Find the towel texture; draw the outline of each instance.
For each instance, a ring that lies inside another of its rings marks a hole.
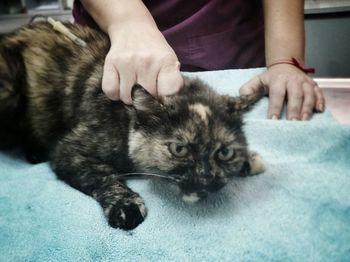
[[[91,198],[57,180],[47,163],[32,165],[25,162],[19,151],[0,152],[0,261],[281,261],[350,261],[350,126],[341,126],[334,121],[329,112],[315,115],[310,122],[271,121],[266,119],[268,99],[264,98],[246,117],[245,129],[251,149],[259,152],[267,164],[266,172],[258,176],[236,179],[220,192],[210,195],[206,200],[191,205],[184,202],[165,181],[131,180],[128,185],[142,195],[148,208],[148,218],[131,233],[109,227],[98,204]],[[220,93],[237,95],[239,86],[264,69],[232,70],[189,74],[201,78],[216,88]]]

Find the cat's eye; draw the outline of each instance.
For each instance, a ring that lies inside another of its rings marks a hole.
[[[187,146],[175,143],[170,143],[169,147],[169,151],[174,155],[178,157],[185,157],[187,155],[188,151],[188,150]]]
[[[229,161],[233,157],[235,152],[233,148],[230,148],[224,147],[220,149],[217,153],[217,157],[222,161]]]

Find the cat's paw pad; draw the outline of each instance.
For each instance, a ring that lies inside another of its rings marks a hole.
[[[264,161],[261,156],[257,153],[253,151],[250,151],[249,154],[249,158],[250,172],[249,170],[250,175],[256,175],[265,171],[266,169]]]
[[[109,224],[113,227],[122,229],[129,230],[136,228],[139,224],[143,222],[146,215],[146,209],[143,200],[138,197],[133,199],[122,200],[116,203],[108,211],[107,215]]]

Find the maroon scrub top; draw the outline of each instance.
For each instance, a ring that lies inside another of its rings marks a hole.
[[[158,27],[174,50],[181,64],[181,69],[185,71],[218,70],[223,69],[246,68],[260,67],[265,66],[264,31],[262,5],[261,0],[197,0],[193,1],[187,0],[144,0],[143,2],[151,13]],[[95,28],[99,28],[80,2],[76,0],[74,3],[73,15],[77,23]]]

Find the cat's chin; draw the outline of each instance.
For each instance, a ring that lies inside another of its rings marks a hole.
[[[206,195],[206,194],[202,192],[200,193],[194,192],[196,193],[184,193],[182,196],[182,200],[185,202],[190,204],[198,202],[199,200],[207,196]]]

